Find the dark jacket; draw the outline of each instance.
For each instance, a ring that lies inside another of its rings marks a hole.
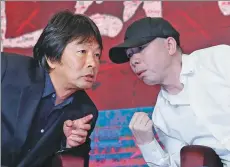
[[[32,120],[35,113],[43,92],[45,81],[45,72],[33,58],[9,53],[1,53],[1,91],[2,95],[1,100],[1,119],[2,117],[1,126],[1,157],[2,165],[17,167],[36,167],[45,166],[44,162],[49,162],[49,158],[61,149],[61,142],[64,137],[63,126],[64,121],[69,119],[73,120],[84,117],[89,114],[93,114],[93,119],[91,123],[92,128],[88,134],[90,135],[95,126],[98,115],[98,111],[94,104],[85,91],[77,91],[74,95],[73,93],[74,98],[72,103],[62,109],[62,113],[44,134],[34,147],[29,151],[27,155],[19,159],[23,144],[24,144],[28,135],[29,129],[32,123]],[[87,141],[82,145],[78,147],[64,150],[64,152],[73,154],[84,157],[86,164],[85,166],[88,166],[90,146],[91,142],[89,136],[88,136]]]

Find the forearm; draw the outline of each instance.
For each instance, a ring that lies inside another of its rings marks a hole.
[[[173,159],[173,157],[162,149],[159,143],[154,139],[151,143],[143,145],[139,145],[139,147],[142,153],[143,157],[148,165],[148,166],[153,167],[179,167]]]

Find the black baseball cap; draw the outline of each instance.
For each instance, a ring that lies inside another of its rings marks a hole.
[[[176,41],[178,46],[179,45],[180,45],[179,37],[180,35],[168,21],[164,19],[159,17],[160,18],[145,17],[132,23],[127,29],[125,35],[124,42],[116,46],[111,48],[109,51],[109,56],[111,61],[118,64],[124,63],[129,61],[129,59],[126,54],[126,49],[141,46],[150,42],[156,38],[164,38],[173,37]]]

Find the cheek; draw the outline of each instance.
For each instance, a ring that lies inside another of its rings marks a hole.
[[[146,53],[146,54],[141,55],[141,62],[147,65],[150,65],[154,63],[155,61],[154,55],[150,53]]]
[[[156,62],[153,57],[152,55],[143,55],[142,62],[142,66],[146,68],[147,70],[151,70],[155,69],[155,66]]]
[[[72,61],[71,59],[68,63],[68,67],[74,72],[77,72],[81,70],[84,66],[84,62],[82,60],[74,59]]]
[[[81,61],[77,60],[70,59],[67,61],[63,62],[63,69],[61,69],[70,80],[75,80],[79,78],[82,74],[83,64]]]
[[[171,67],[171,63],[172,63],[170,58],[169,57],[165,57],[163,58],[162,58],[160,63],[161,63],[162,68],[165,69],[169,67],[170,65]]]
[[[129,60],[129,65],[131,69],[132,70],[133,70],[132,61],[132,59]]]
[[[98,73],[100,69],[100,61],[96,66],[94,71],[96,75],[97,73],[98,75]]]
[[[146,66],[152,71],[157,72],[161,72],[163,68],[164,70],[166,63],[169,63],[164,61],[166,61],[163,56],[164,55],[158,54],[151,54],[153,55],[146,56],[145,59]]]
[[[153,61],[148,61],[146,64],[146,66],[151,73],[154,73],[154,75],[158,74],[162,72],[164,68],[164,64],[160,64],[162,63],[158,60],[153,60],[155,61],[151,60]]]
[[[129,64],[132,71],[134,72],[135,70],[133,69],[135,69],[132,65],[131,63]]]

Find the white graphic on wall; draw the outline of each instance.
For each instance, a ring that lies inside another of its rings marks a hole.
[[[75,13],[82,14],[84,14],[87,10],[93,3],[93,1],[77,1],[75,7]]]
[[[123,4],[124,4],[123,17],[123,21],[125,22],[127,21],[133,16],[140,5],[141,3],[141,1],[124,1]]]
[[[143,8],[145,12],[146,16],[151,17],[162,17],[162,2],[160,1],[128,1],[124,1],[124,3],[123,20],[125,22],[129,20],[135,13],[139,6],[143,3]]]
[[[5,2],[3,1],[1,1],[1,51],[3,51],[3,43],[5,40],[6,26],[6,21],[5,6]]]
[[[218,5],[223,15],[228,16],[230,15],[230,1],[218,1]]]
[[[111,15],[101,14],[95,14],[89,17],[95,22],[99,29],[101,34],[105,36],[112,37],[116,37],[122,29],[123,25],[122,21],[117,17]]]
[[[163,17],[162,14],[162,1],[144,1],[143,8],[145,12],[146,16],[151,17]]]
[[[96,1],[97,4],[99,4],[103,3],[103,1]]]
[[[142,1],[134,0],[132,1],[126,1],[123,3],[124,7],[123,14],[122,18],[118,18],[118,17],[107,14],[96,13],[90,16],[89,16],[98,26],[100,31],[103,36],[107,36],[113,38],[117,36],[121,31],[123,27],[124,22],[126,22],[134,16],[138,8],[142,5],[145,12],[146,16],[153,17],[162,17],[162,1]],[[40,35],[42,31],[42,29],[37,30],[33,32],[24,34],[20,36],[13,38],[5,38],[7,22],[5,11],[5,2],[1,0],[1,43],[3,40],[3,45],[1,45],[1,52],[3,47],[12,48],[16,47],[21,48],[30,48],[34,46]],[[88,9],[95,1],[77,1],[75,7],[75,13],[84,14]],[[219,1],[218,4],[220,10],[221,10],[222,14],[226,16],[230,15],[230,1]],[[96,1],[95,4],[100,4],[105,1]]]
[[[42,29],[35,31],[31,33],[27,33],[18,37],[14,38],[8,38],[4,40],[4,47],[11,48],[15,47],[22,48],[29,48],[33,47],[36,43],[38,39],[42,32]]]

